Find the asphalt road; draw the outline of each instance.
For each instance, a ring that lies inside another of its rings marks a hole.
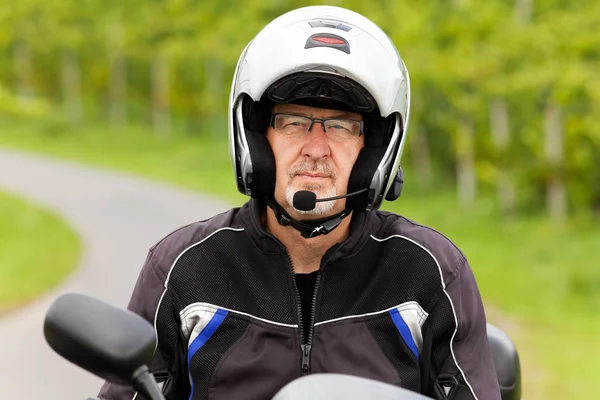
[[[83,400],[96,395],[101,381],[90,374],[63,360],[49,348],[43,337],[42,326],[45,313],[52,301],[59,295],[66,292],[78,292],[97,297],[119,306],[125,306],[149,247],[174,229],[191,222],[204,219],[227,209],[227,205],[181,190],[150,181],[49,158],[0,149],[0,189],[30,200],[49,209],[63,217],[81,237],[84,249],[78,269],[57,288],[26,307],[4,316],[0,319],[0,398],[19,400]],[[43,239],[32,237],[30,251],[36,251],[36,241]],[[52,264],[40,267],[52,269]]]

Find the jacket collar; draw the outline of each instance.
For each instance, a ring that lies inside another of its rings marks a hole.
[[[242,223],[248,235],[255,245],[263,252],[280,254],[285,253],[285,248],[279,240],[265,230],[261,219],[265,212],[267,206],[265,202],[258,199],[252,198],[241,207],[239,215]],[[358,252],[367,242],[376,222],[375,212],[355,212],[351,215],[350,232],[349,237],[343,242],[332,247],[332,253],[327,255],[330,262],[341,258],[350,256]]]

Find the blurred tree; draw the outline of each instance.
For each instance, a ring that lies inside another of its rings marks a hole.
[[[9,48],[12,43],[13,58],[14,85],[18,101],[23,101],[34,96],[33,59],[33,55],[30,43],[35,35],[36,3],[32,1],[15,3],[0,11],[0,21],[2,25],[13,29],[3,29],[0,35],[0,44]]]
[[[599,163],[600,153],[600,84],[596,76],[600,59],[600,1],[584,0],[574,3],[563,0],[491,0],[487,2],[464,0],[419,2],[379,0],[331,0],[327,3],[351,8],[374,20],[395,41],[411,73],[412,97],[411,119],[405,164],[409,162],[422,189],[437,189],[442,182],[455,182],[460,203],[470,205],[478,193],[495,193],[506,216],[536,208],[545,201],[549,213],[561,221],[570,213],[600,209]],[[61,105],[72,124],[95,119],[106,120],[116,129],[130,121],[150,123],[156,135],[167,136],[172,130],[204,131],[208,126],[216,136],[227,137],[224,119],[233,69],[244,46],[269,21],[292,8],[323,3],[316,0],[203,0],[167,0],[108,2],[89,0],[52,3],[39,0],[23,0],[0,7],[0,53],[0,84],[15,91],[11,99],[44,98]]]
[[[112,13],[108,13],[104,27],[106,31],[106,48],[109,67],[108,90],[108,114],[111,127],[114,129],[120,128],[125,124],[127,116],[126,103],[126,97],[127,87],[126,58],[124,50],[125,40],[124,36],[125,34],[122,8],[116,8]]]

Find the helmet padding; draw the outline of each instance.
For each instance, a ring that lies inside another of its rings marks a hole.
[[[268,99],[264,99],[258,102],[254,102],[249,98],[245,98],[243,105],[244,125],[246,129],[246,136],[252,160],[254,177],[261,177],[250,182],[251,196],[257,198],[272,197],[275,191],[276,167],[273,152],[265,135],[274,103]],[[394,126],[396,116],[391,116],[386,119],[373,114],[363,115],[365,123],[365,147],[361,150],[352,170],[348,184],[348,193],[369,187],[372,178],[387,148]],[[368,191],[347,199],[346,208],[350,210],[363,211],[370,200]],[[324,107],[331,103],[321,104],[318,99],[306,98],[301,102],[308,106]],[[316,104],[310,100],[317,100]]]
[[[360,113],[370,113],[376,111],[377,107],[374,99],[369,92],[359,84],[348,78],[329,73],[317,72],[300,72],[285,77],[272,84],[266,92],[266,96],[271,100],[277,103],[294,103],[305,99],[314,100],[324,99],[347,105],[348,109]]]

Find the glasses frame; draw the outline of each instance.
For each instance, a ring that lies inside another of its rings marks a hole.
[[[273,113],[270,118],[269,125],[275,130],[275,119],[278,115],[282,115],[300,117],[305,118],[311,121],[306,133],[310,132],[315,122],[319,122],[322,126],[325,133],[327,133],[325,125],[326,122],[332,120],[339,120],[357,122],[359,123],[359,134],[354,138],[357,138],[364,134],[364,121],[347,118],[334,117],[332,118],[313,118],[303,115],[296,114],[290,113]]]

